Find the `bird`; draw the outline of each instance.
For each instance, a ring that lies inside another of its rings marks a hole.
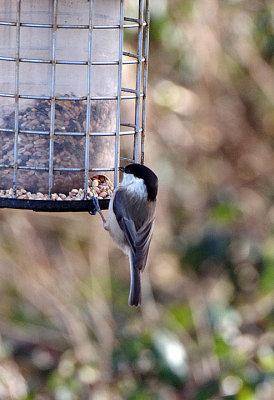
[[[143,164],[133,163],[123,167],[119,167],[119,170],[123,172],[123,178],[119,186],[114,190],[109,203],[107,220],[105,219],[101,211],[97,197],[93,197],[94,211],[99,213],[102,219],[105,231],[108,231],[113,240],[129,258],[130,270],[130,288],[128,302],[129,306],[136,306],[141,305],[141,286],[140,273],[145,269],[152,235],[155,218],[156,204],[158,189],[158,179],[156,174],[149,168]]]

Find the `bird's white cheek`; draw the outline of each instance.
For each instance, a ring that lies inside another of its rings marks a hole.
[[[123,176],[123,178],[121,184],[122,186],[126,186],[132,184],[134,182],[134,178],[133,174],[126,174],[126,172]]]
[[[135,177],[133,174],[124,174],[123,181],[122,179],[121,186],[125,186],[130,195],[134,195],[140,197],[146,197],[147,195],[147,191],[146,186],[144,183],[143,179]]]
[[[145,185],[142,179],[141,179],[132,185],[133,187],[133,191],[135,194],[136,195],[141,198],[147,198],[147,190]]]

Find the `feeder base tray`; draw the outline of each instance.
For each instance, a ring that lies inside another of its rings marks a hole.
[[[31,210],[39,212],[94,212],[94,205],[92,200],[78,200],[64,201],[42,200],[34,200],[14,199],[0,198],[0,208],[5,208],[22,209]],[[108,209],[109,199],[99,199],[99,204],[101,209],[104,210]]]

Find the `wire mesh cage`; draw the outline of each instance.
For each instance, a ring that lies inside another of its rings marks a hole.
[[[109,195],[119,182],[119,165],[129,162],[144,162],[144,144],[149,28],[149,0],[2,0],[0,11],[0,207],[19,208],[53,211],[87,211],[93,209],[92,196],[99,196],[101,208],[107,208]]]

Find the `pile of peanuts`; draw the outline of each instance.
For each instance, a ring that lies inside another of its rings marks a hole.
[[[80,200],[84,200],[84,189],[82,188],[77,189],[73,188],[67,195],[62,193],[52,193],[50,196],[41,192],[32,193],[23,188],[16,190],[16,199],[33,200],[52,200],[63,201]],[[113,185],[107,177],[103,175],[98,175],[89,179],[88,183],[87,196],[88,201],[94,196],[100,199],[109,199],[113,191]],[[0,198],[14,198],[14,192],[12,188],[8,189],[4,189],[0,190]]]

